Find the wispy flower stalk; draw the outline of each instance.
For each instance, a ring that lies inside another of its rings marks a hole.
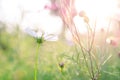
[[[73,11],[71,10],[71,5],[70,4],[72,4],[72,0],[69,0],[69,3],[67,2],[67,0],[60,0],[60,9],[62,13],[61,16],[65,24],[66,24],[66,26],[70,31],[72,33],[72,35],[75,40],[79,44],[79,46],[83,54],[83,58],[84,58],[86,65],[87,66],[89,74],[91,75],[90,69],[89,69],[88,63],[87,63],[87,58],[86,57],[85,51],[88,51],[83,46],[81,42],[80,37],[79,37],[79,31],[76,28],[75,24],[74,25],[73,18],[72,18],[72,15],[71,12]],[[68,5],[66,5],[66,2]],[[65,10],[66,12],[64,12]],[[63,12],[64,12],[64,13]]]
[[[75,24],[73,20],[73,16],[72,14],[74,10],[72,10],[74,6],[73,3],[74,5],[74,0],[60,0],[60,13],[61,11],[60,15],[63,21],[66,26],[70,31],[71,33],[73,38],[77,44],[80,48],[80,49],[82,52],[86,67],[87,67],[90,77],[92,80],[96,80],[100,77],[99,76],[101,65],[99,65],[99,61],[96,61],[97,59],[95,55],[97,53],[93,53],[96,51],[94,51],[96,47],[94,45],[95,38],[96,32],[96,23],[97,19],[95,20],[95,24],[93,30],[92,30],[90,25],[89,22],[89,18],[84,11],[80,12],[79,15],[79,16],[83,18],[84,22],[86,25],[88,31],[87,32],[87,38],[85,38],[87,41],[87,47],[83,46],[85,45],[82,41],[82,39],[81,39],[79,30],[77,29]],[[108,59],[103,60],[105,61]],[[109,33],[105,34],[108,35],[108,34]],[[110,26],[109,24],[108,26]]]
[[[87,12],[82,11],[78,13],[77,12],[75,9],[75,8],[74,4],[75,0],[58,0],[58,4],[54,3],[56,6],[55,11],[57,7],[57,11],[58,11],[60,17],[61,17],[65,27],[67,27],[71,33],[74,40],[77,44],[82,52],[83,57],[85,64],[86,68],[87,66],[88,72],[89,74],[91,79],[93,80],[97,80],[99,77],[99,75],[102,65],[99,65],[105,62],[103,61],[107,62],[105,61],[108,60],[109,56],[108,58],[106,58],[103,59],[104,56],[105,58],[105,55],[100,56],[100,60],[98,60],[96,54],[97,54],[96,50],[96,46],[94,45],[95,41],[96,33],[96,29],[97,17],[96,17],[93,28],[91,28],[91,25],[89,23],[89,18],[86,13]],[[85,41],[87,42],[83,43],[82,39],[83,40],[80,35],[80,33],[78,29],[77,28],[77,27],[74,22],[74,16],[77,16],[75,15],[79,15],[79,17],[82,17],[84,22],[87,25],[85,26],[87,29],[87,35],[85,37]],[[109,31],[110,24],[109,22],[108,27],[105,37],[106,36],[104,39],[104,43],[105,42]],[[106,51],[106,47],[103,51],[105,52]],[[100,54],[104,53],[101,50]],[[52,8],[51,6],[51,10],[55,10]],[[54,2],[57,0],[53,1]],[[109,42],[111,42],[110,40]],[[79,54],[78,52],[77,54]],[[101,61],[102,58],[102,62]],[[54,5],[53,6],[54,8]]]

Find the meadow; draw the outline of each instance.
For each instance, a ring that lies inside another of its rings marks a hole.
[[[47,41],[41,44],[38,50],[38,61],[39,61],[38,65],[37,80],[90,80],[88,71],[82,58],[82,53],[79,48],[78,49],[76,45],[72,45],[72,46],[66,43],[67,42],[62,39],[59,39],[59,40],[55,42],[51,42]],[[17,29],[12,33],[7,33],[4,27],[0,29],[0,80],[34,80],[34,71],[35,57],[37,45],[37,43],[35,39],[27,34],[24,33],[18,29]],[[109,47],[109,54],[111,54],[112,55],[109,60],[107,60],[103,66],[101,68],[99,78],[98,80],[120,80],[120,55],[119,51],[120,47],[118,47],[106,46]],[[101,54],[101,52],[104,54],[106,54],[104,52],[100,51],[97,53]]]
[[[24,1],[20,0],[15,0],[11,1],[5,0],[1,0],[0,7],[0,65],[0,80],[120,80],[120,28],[119,9],[120,11],[119,4],[120,2],[117,0],[97,0],[99,1],[94,0],[88,1],[90,0],[33,0],[28,0]]]

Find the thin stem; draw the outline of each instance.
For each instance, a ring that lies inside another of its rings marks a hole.
[[[90,75],[90,77],[92,77],[91,74],[87,61],[85,53],[86,50],[87,51],[82,45],[81,42],[78,32],[75,26],[75,25],[74,23],[75,33],[76,37],[77,35],[78,40],[77,41],[79,45],[79,46],[81,49],[83,56],[83,57],[85,61],[86,66]],[[74,38],[74,33],[73,36]],[[85,50],[85,51],[84,51],[84,50]]]
[[[87,61],[86,52],[88,52],[88,50],[86,50],[86,48],[83,47],[82,43],[81,43],[81,40],[79,35],[79,31],[76,28],[75,24],[74,24],[73,19],[72,20],[71,9],[69,8],[70,6],[69,5],[65,5],[65,3],[64,0],[60,0],[60,9],[62,12],[64,12],[64,10],[66,10],[64,14],[63,13],[61,14],[61,17],[63,19],[64,23],[67,25],[68,28],[71,32],[74,39],[76,40],[80,48],[80,46],[83,56],[87,68],[91,78],[93,77],[91,76],[92,75],[89,68],[89,66]],[[63,9],[65,9],[63,10]],[[70,1],[71,1],[71,0]]]
[[[93,45],[94,39],[94,35],[92,38],[92,43],[89,39],[90,35],[92,35],[96,33],[94,32],[93,34],[91,28],[89,24],[90,23],[87,23],[88,27],[87,25],[88,31],[88,51],[87,51],[89,56],[90,62],[91,74],[93,75],[90,77],[94,78],[94,73],[93,66],[92,55],[91,50]],[[89,32],[89,30],[90,30],[90,31]],[[90,32],[91,32],[91,33],[90,34]]]
[[[38,57],[40,44],[37,43],[36,53],[35,57],[35,61],[34,68],[35,66],[34,71],[34,80],[37,80],[37,76],[38,68]]]
[[[93,65],[92,57],[90,52],[88,52],[90,60],[90,64],[91,70],[92,78],[94,78],[94,74]]]

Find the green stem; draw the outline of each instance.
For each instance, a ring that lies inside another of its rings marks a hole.
[[[37,80],[37,76],[38,66],[38,57],[40,44],[37,43],[36,53],[35,57],[35,61],[34,68],[35,66],[34,71],[34,80]]]

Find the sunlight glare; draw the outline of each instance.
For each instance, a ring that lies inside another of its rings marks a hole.
[[[99,29],[104,28],[106,29],[108,26],[109,22],[108,18],[109,20],[115,13],[117,9],[117,1],[115,0],[76,0],[75,5],[76,9],[78,13],[83,10],[84,10],[89,18],[91,23],[89,24],[94,24],[95,19],[97,18],[97,25],[96,23],[97,27],[97,30],[101,30]],[[85,33],[84,30],[85,31],[83,28],[84,31],[81,31]]]
[[[20,29],[24,30],[27,27],[34,27],[32,28],[38,27],[45,31],[45,32],[50,33],[54,33],[59,34],[61,30],[62,26],[62,19],[61,21],[60,17],[56,16],[52,16],[50,13],[50,10],[45,10],[44,7],[46,4],[51,4],[50,0],[2,0],[0,4],[1,4],[0,19],[1,21],[6,23],[9,24],[14,25],[19,24],[20,28]],[[23,15],[23,19],[22,17]],[[10,27],[9,25],[8,27]]]
[[[115,0],[76,0],[75,5],[76,8],[79,13],[82,9],[83,10],[90,16],[107,16],[112,14],[115,10],[117,6],[117,1]]]

